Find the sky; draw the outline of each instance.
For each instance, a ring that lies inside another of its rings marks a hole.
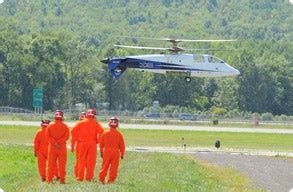
[[[4,0],[0,0],[0,4],[3,3]]]

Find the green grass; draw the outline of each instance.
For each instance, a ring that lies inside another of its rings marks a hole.
[[[289,151],[293,152],[293,134],[278,134],[256,133],[243,133],[221,132],[188,131],[177,131],[155,130],[121,130],[124,134],[128,145],[139,146],[164,146],[181,147],[183,142],[181,138],[184,138],[184,142],[186,143],[187,147],[213,147],[215,142],[218,138],[221,142],[221,148],[228,149],[232,148],[235,149],[256,149],[260,150],[283,151]]]
[[[66,180],[67,184],[61,185],[57,183],[53,184],[49,184],[41,182],[37,172],[36,158],[33,156],[32,147],[0,145],[0,187],[7,191],[257,191],[252,188],[249,180],[229,169],[224,169],[200,162],[196,160],[191,156],[160,153],[141,153],[127,152],[125,158],[120,165],[119,175],[115,184],[111,185],[103,185],[97,182],[97,178],[96,174],[100,165],[100,157],[98,161],[95,172],[95,181],[91,183],[85,182],[79,183],[74,180],[73,173],[74,156],[68,152],[67,175]]]
[[[279,134],[257,133],[243,133],[221,132],[186,131],[152,130],[143,130],[121,129],[126,141],[127,146],[157,146],[180,147],[183,145],[182,139],[183,137],[187,147],[213,147],[215,140],[219,139],[221,142],[221,149],[254,149],[258,150],[281,151],[293,152],[293,134]],[[34,136],[39,127],[19,126],[0,126],[0,143],[21,144],[32,144]]]

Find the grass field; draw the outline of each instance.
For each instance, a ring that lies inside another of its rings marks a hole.
[[[116,191],[257,191],[252,188],[249,180],[230,169],[225,169],[217,167],[198,161],[190,155],[179,155],[163,153],[145,153],[127,152],[126,159],[121,162],[120,173],[117,182],[113,185],[102,185],[97,182],[97,176],[95,182],[91,183],[77,183],[74,179],[72,170],[74,162],[74,158],[72,154],[68,152],[67,181],[67,185],[61,185],[57,184],[50,185],[40,182],[36,167],[36,160],[31,146],[24,146],[23,144],[32,145],[35,133],[40,128],[27,126],[0,126],[0,187],[8,191]],[[216,139],[220,139],[222,143],[222,148],[245,149],[256,149],[276,151],[293,151],[293,134],[286,134],[238,133],[224,132],[179,131],[157,130],[143,130],[121,129],[126,141],[127,146],[159,146],[178,147],[182,146],[182,137],[188,147],[212,147]],[[97,164],[96,173],[100,164],[100,158]]]
[[[148,130],[121,129],[126,141],[127,146],[158,146],[181,147],[183,143],[182,139],[183,137],[187,147],[213,147],[215,140],[219,139],[221,142],[221,149],[245,149],[277,151],[282,151],[293,152],[293,134],[278,134],[256,133],[243,133],[221,132],[184,131]],[[38,128],[39,127],[19,126],[0,126],[0,143],[21,144],[32,144],[34,136]]]
[[[79,183],[74,180],[72,169],[74,162],[74,157],[70,152],[68,156],[66,184],[62,185],[57,183],[53,184],[42,183],[39,178],[36,167],[36,158],[33,156],[32,147],[28,147],[15,145],[0,145],[0,187],[6,191],[97,191],[186,191],[218,191],[260,191],[251,188],[251,182],[242,176],[229,169],[225,169],[209,165],[195,160],[192,156],[161,153],[141,153],[127,152],[125,158],[121,163],[119,175],[115,184],[111,185],[103,185],[97,182],[97,176],[95,176],[95,181],[91,183],[85,182]],[[100,157],[96,167],[95,175],[100,165]]]

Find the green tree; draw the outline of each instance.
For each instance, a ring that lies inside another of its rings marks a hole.
[[[31,50],[30,50],[35,59],[34,67],[30,70],[33,74],[33,79],[32,81],[33,87],[44,88],[44,109],[51,109],[54,107],[54,103],[55,99],[59,96],[65,82],[65,72],[63,68],[64,63],[63,62],[64,54],[64,50],[58,37],[58,36],[52,34],[48,34],[44,36],[40,35],[33,36],[30,42]]]
[[[23,45],[21,40],[14,31],[9,30],[0,32],[0,43],[1,41],[0,50],[0,55],[1,59],[0,64],[0,76],[1,80],[0,91],[0,105],[19,106],[23,106],[21,98],[21,96],[24,96],[21,87],[26,85],[21,81],[21,72],[23,68],[22,64],[22,60],[24,56]]]
[[[238,78],[237,77],[239,86],[238,93],[238,104],[240,109],[246,111],[259,112],[262,110],[260,104],[262,99],[261,94],[259,91],[260,78],[260,74],[258,69],[256,65],[253,60],[253,57],[251,53],[245,50],[243,50],[238,56],[236,61],[235,62],[239,63],[239,69],[241,74]]]

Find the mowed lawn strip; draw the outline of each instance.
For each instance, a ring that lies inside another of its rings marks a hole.
[[[128,145],[133,146],[158,146],[179,147],[185,143],[187,147],[213,147],[216,140],[221,140],[221,148],[228,149],[232,148],[235,149],[255,149],[259,150],[280,151],[286,151],[293,152],[293,134],[285,134],[251,133],[243,133],[221,132],[190,131],[186,131],[146,130],[126,130],[122,129],[121,132],[123,132],[125,136]]]
[[[103,185],[97,182],[97,174],[100,163],[100,157],[98,160],[95,172],[95,181],[91,183],[87,182],[76,182],[73,175],[74,157],[70,152],[68,154],[66,185],[61,185],[57,182],[50,185],[44,182],[41,182],[37,172],[36,158],[33,156],[32,147],[5,145],[0,145],[0,187],[7,191],[258,191],[251,188],[251,182],[247,179],[231,170],[208,165],[204,163],[199,162],[192,157],[187,155],[178,155],[162,153],[143,153],[127,152],[124,160],[121,162],[119,175],[115,184],[111,185]]]
[[[156,146],[177,147],[181,147],[184,142],[187,147],[213,147],[216,140],[221,140],[221,149],[251,149],[260,150],[293,152],[293,134],[282,134],[260,133],[243,133],[221,132],[190,131],[166,130],[148,130],[120,129],[125,138],[127,146]],[[32,144],[34,136],[39,127],[21,126],[0,126],[0,143],[23,144]]]

